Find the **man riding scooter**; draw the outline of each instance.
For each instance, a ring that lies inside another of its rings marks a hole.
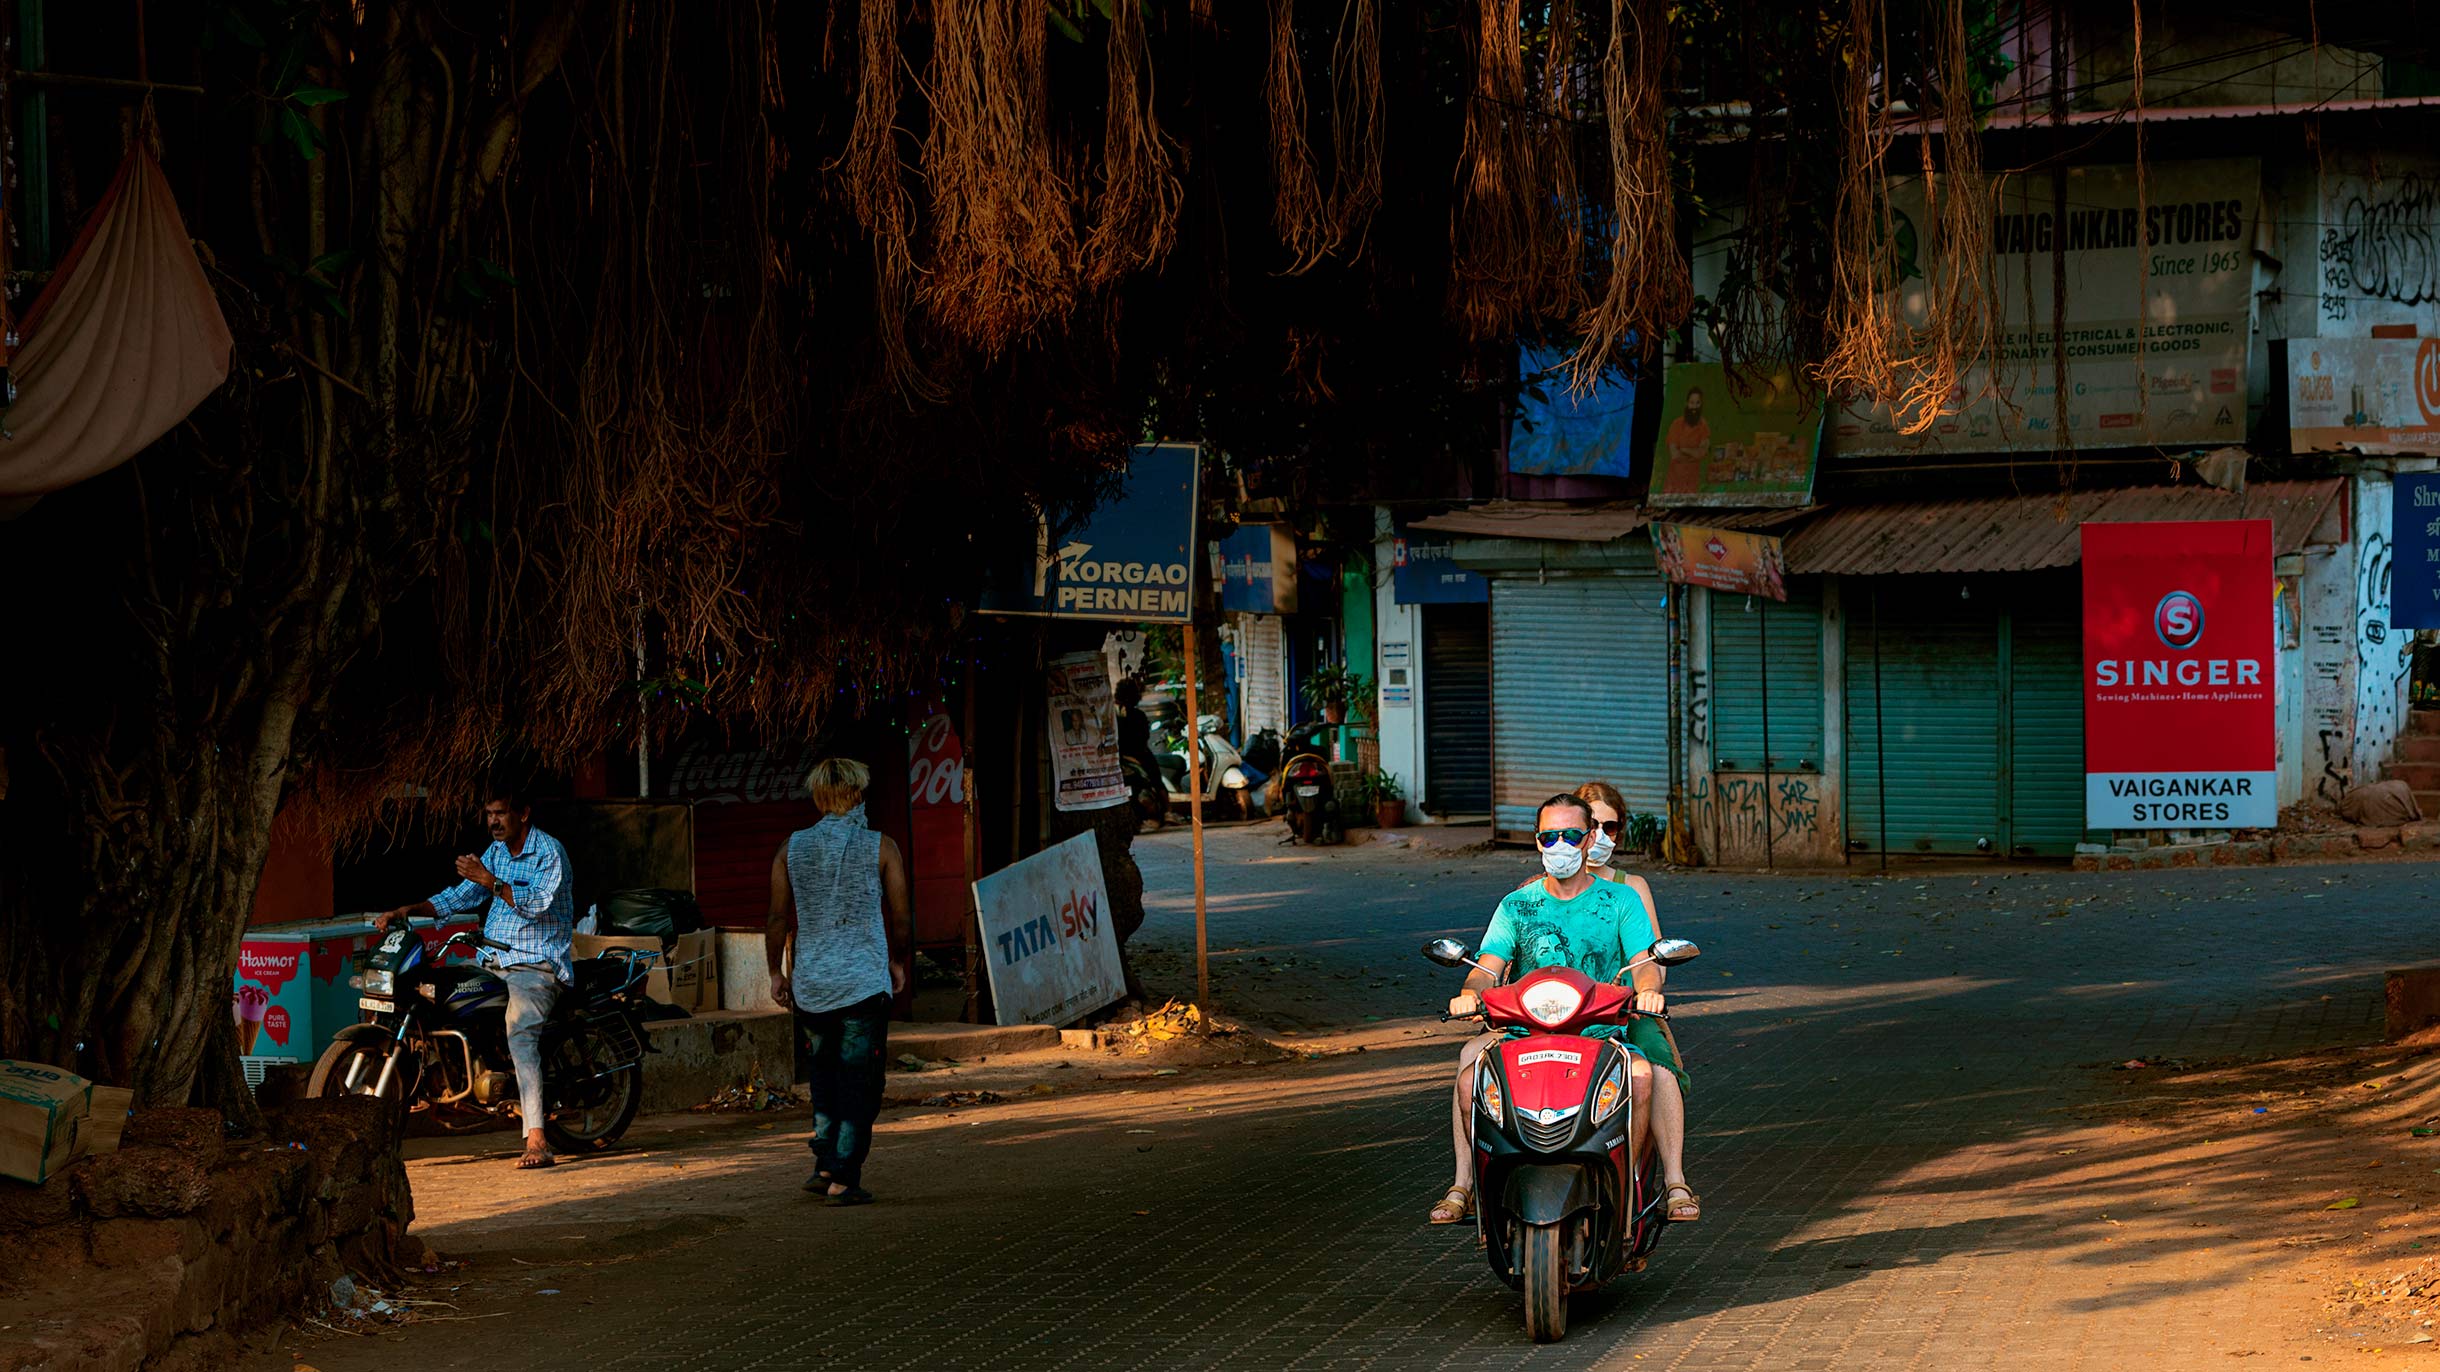
[[[384,933],[394,924],[484,910],[483,936],[506,951],[485,951],[480,963],[505,981],[508,995],[507,1038],[518,1081],[525,1146],[517,1165],[521,1169],[548,1167],[556,1162],[544,1135],[544,1079],[541,1034],[562,993],[575,982],[571,950],[575,913],[566,852],[557,840],[531,825],[530,806],[521,792],[495,787],[484,805],[484,821],[493,841],[482,856],[463,855],[455,861],[459,882],[428,899],[378,915],[373,925]]]
[[[1575,795],[1557,795],[1544,802],[1538,811],[1536,836],[1546,876],[1503,898],[1481,943],[1477,964],[1448,1006],[1452,1017],[1481,1013],[1480,992],[1500,983],[1512,969],[1520,976],[1550,966],[1570,966],[1596,982],[1611,982],[1659,938],[1655,923],[1636,893],[1622,883],[1599,880],[1588,868],[1585,855],[1596,827],[1590,803]],[[1453,1095],[1455,1179],[1429,1217],[1437,1225],[1468,1219],[1474,1208],[1473,1152],[1469,1134],[1477,1060],[1501,1035],[1485,1033],[1464,1047]],[[1639,1050],[1631,1065],[1630,1093],[1637,1121],[1647,1119],[1654,1064],[1675,1072],[1676,1058],[1650,1021],[1639,1019],[1629,1025],[1600,1025],[1583,1031],[1587,1037],[1621,1037]],[[1663,968],[1646,960],[1630,974],[1636,990],[1633,1007],[1641,1016],[1663,1012]]]

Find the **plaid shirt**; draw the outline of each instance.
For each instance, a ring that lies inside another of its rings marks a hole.
[[[483,936],[508,946],[510,953],[481,950],[479,961],[495,970],[529,964],[551,968],[564,984],[574,984],[571,950],[576,912],[563,845],[538,829],[528,829],[522,854],[511,855],[504,842],[494,841],[482,855],[483,866],[497,878],[510,884],[514,901],[501,900],[472,881],[462,881],[429,899],[432,907],[443,916],[485,908]]]

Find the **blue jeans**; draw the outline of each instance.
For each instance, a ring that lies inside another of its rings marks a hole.
[[[795,1011],[800,1063],[809,1086],[815,1126],[808,1145],[816,1156],[818,1170],[840,1183],[856,1187],[872,1141],[872,1127],[880,1108],[887,1063],[886,1047],[890,997],[880,994],[849,1006],[824,1012]]]
[[[564,988],[551,969],[523,966],[500,972],[509,992],[506,1019],[507,1044],[519,1085],[521,1127],[527,1130],[541,1129],[545,1118],[544,1071],[541,1049],[542,1032]]]

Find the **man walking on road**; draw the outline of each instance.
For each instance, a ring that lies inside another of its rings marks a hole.
[[[375,930],[386,933],[393,922],[485,910],[482,937],[507,946],[508,951],[483,950],[477,960],[505,981],[509,998],[506,1013],[507,1042],[517,1077],[525,1144],[518,1168],[551,1167],[556,1161],[545,1140],[544,1074],[540,1045],[542,1031],[560,995],[573,983],[572,945],[575,911],[565,850],[557,840],[530,825],[530,805],[520,792],[496,787],[484,804],[485,821],[493,840],[482,856],[464,855],[455,860],[460,882],[426,901],[387,912],[375,918]]]
[[[808,1077],[816,1127],[809,1142],[818,1166],[803,1187],[841,1205],[861,1205],[874,1199],[859,1183],[884,1085],[890,1000],[907,985],[909,958],[903,941],[910,900],[906,865],[893,840],[866,827],[863,800],[871,772],[859,761],[833,758],[817,763],[805,783],[824,818],[790,836],[773,861],[766,945],[774,1002],[792,1009]]]

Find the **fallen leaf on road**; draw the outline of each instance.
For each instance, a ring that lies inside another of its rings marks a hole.
[[[2355,1208],[2361,1203],[2357,1197],[2348,1197],[2325,1206],[2326,1210],[2343,1210]]]

